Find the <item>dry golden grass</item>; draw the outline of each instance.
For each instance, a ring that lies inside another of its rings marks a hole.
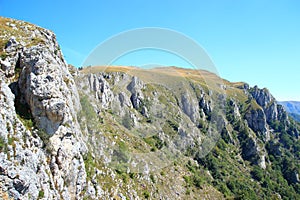
[[[221,78],[215,74],[204,70],[198,70],[185,68],[173,67],[162,67],[149,69],[145,69],[136,67],[128,66],[95,66],[93,67],[88,67],[81,70],[82,73],[86,74],[104,72],[121,72],[126,73],[130,75],[138,77],[146,83],[151,83],[167,85],[170,87],[175,88],[181,87],[183,83],[187,84],[187,81],[192,81],[200,85],[205,89],[209,88],[210,90],[219,92],[224,93],[220,86],[222,85],[226,85],[228,89],[226,92],[226,94],[233,97],[241,95],[242,100],[245,100],[244,95],[242,90],[237,88],[239,86],[243,83],[231,83],[228,81]]]
[[[237,100],[241,102],[245,102],[249,99],[242,89],[245,82],[235,82],[233,83],[221,78],[215,74],[208,71],[202,70],[198,70],[185,68],[173,67],[163,67],[148,69],[144,69],[136,67],[128,66],[96,66],[92,67],[84,68],[81,72],[85,74],[103,72],[121,72],[126,73],[130,75],[138,77],[146,83],[160,84],[167,86],[175,91],[179,90],[184,87],[187,88],[186,85],[190,81],[194,82],[200,85],[207,93],[207,89],[220,93],[225,94],[228,98],[232,98]],[[220,85],[226,86],[225,90],[221,89]]]
[[[3,51],[3,50],[9,39],[13,36],[15,37],[17,41],[21,40],[25,43],[27,47],[36,45],[42,42],[43,43],[44,42],[43,38],[32,37],[32,32],[30,32],[36,30],[34,29],[42,30],[42,28],[32,24],[25,22],[8,18],[2,17],[0,17],[0,53],[2,58],[6,57]],[[15,26],[14,27],[9,24],[14,24]]]

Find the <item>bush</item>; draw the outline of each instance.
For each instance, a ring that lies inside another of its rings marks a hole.
[[[290,149],[293,144],[293,140],[292,140],[291,136],[286,133],[282,133],[281,135],[280,133],[280,141],[284,146],[285,148]]]
[[[150,197],[150,193],[148,191],[144,191],[143,194],[146,199],[148,199]]]
[[[160,150],[164,146],[166,145],[165,142],[164,142],[156,135],[154,135],[154,136],[146,138],[144,138],[144,141],[151,146],[151,151],[156,151],[158,149]]]
[[[0,151],[2,152],[6,152],[7,150],[7,145],[2,137],[0,137]]]
[[[44,191],[42,190],[40,190],[38,194],[38,199],[40,199],[44,198]]]
[[[251,172],[252,177],[256,180],[258,181],[262,181],[264,176],[263,171],[260,167],[256,166],[254,166],[252,171]]]

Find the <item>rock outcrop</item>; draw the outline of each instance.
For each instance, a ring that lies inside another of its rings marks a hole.
[[[29,24],[25,36],[19,36],[20,42],[15,36],[11,36],[3,50],[6,54],[6,58],[1,61],[1,87],[2,93],[1,97],[4,110],[3,110],[5,118],[1,120],[1,135],[6,141],[7,154],[1,153],[1,168],[5,173],[1,174],[0,179],[6,183],[4,190],[16,199],[22,199],[31,197],[35,199],[42,196],[47,199],[73,199],[74,195],[79,197],[85,185],[86,173],[82,155],[86,152],[86,148],[81,139],[81,131],[77,121],[77,111],[81,109],[78,94],[73,78],[68,71],[67,66],[56,42],[55,35],[50,31],[40,28],[29,30]],[[40,40],[35,44],[24,43],[33,39]],[[27,27],[26,23],[15,21],[16,23]]]
[[[287,116],[281,105],[278,105],[276,100],[275,99],[270,93],[267,89],[259,89],[256,85],[255,87],[250,89],[250,93],[256,101],[263,109],[265,113],[267,122],[270,123],[277,120],[283,122],[288,120]]]
[[[144,85],[139,79],[139,78],[134,76],[133,78],[132,76],[132,81],[130,83],[127,87],[128,91],[129,90],[131,94],[130,100],[131,99],[132,104],[135,109],[139,109],[141,105],[144,98],[143,94],[141,90],[143,89]]]
[[[208,72],[172,67],[145,70],[128,67],[101,67],[77,69],[71,65],[67,66],[53,32],[27,23],[15,20],[0,18],[0,46],[0,140],[0,198],[29,199],[185,199],[211,199],[234,198],[256,199],[288,197],[292,199],[299,199],[299,125],[289,118],[283,107],[279,105],[267,89],[251,88],[246,83],[232,83],[218,79],[215,75]],[[216,87],[208,87],[205,81],[217,81]],[[207,76],[204,81],[201,73]]]
[[[259,109],[250,109],[245,115],[245,117],[247,121],[249,126],[253,131],[258,132],[262,135],[266,142],[267,141],[270,139],[269,131],[267,127],[266,117],[265,114],[261,108],[257,108]]]

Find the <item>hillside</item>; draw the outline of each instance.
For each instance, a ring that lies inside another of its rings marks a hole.
[[[0,197],[18,199],[300,199],[299,160],[300,156],[299,125],[292,120],[267,89],[253,88],[245,83],[231,83],[207,71],[169,67],[151,69],[147,70],[128,66],[91,67],[80,70],[66,64],[53,32],[40,28],[28,23],[0,17],[1,46],[0,95]]]
[[[284,102],[279,102],[279,104],[283,105],[288,113],[289,113],[291,117],[293,117],[296,121],[300,122],[300,102],[292,101],[282,101]]]

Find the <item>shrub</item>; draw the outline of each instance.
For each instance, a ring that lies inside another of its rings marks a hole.
[[[44,191],[42,190],[40,190],[38,194],[38,199],[40,199],[44,198]]]
[[[252,171],[251,172],[252,177],[256,180],[258,181],[262,181],[264,176],[263,171],[260,167],[256,166],[254,166]]]
[[[151,146],[151,151],[156,151],[158,149],[164,148],[162,147],[166,145],[165,142],[164,142],[156,135],[154,135],[154,136],[146,138],[144,138],[144,141]]]
[[[150,193],[148,191],[144,191],[143,194],[146,199],[148,199],[150,197]]]
[[[5,60],[7,56],[6,52],[1,52],[0,54],[0,58],[3,60]]]
[[[292,138],[291,140],[291,136],[286,133],[282,133],[280,136],[280,141],[284,146],[285,148],[290,149],[293,143]]]
[[[7,151],[6,147],[7,149],[7,145],[2,137],[0,135],[0,151],[2,152],[6,152]]]

